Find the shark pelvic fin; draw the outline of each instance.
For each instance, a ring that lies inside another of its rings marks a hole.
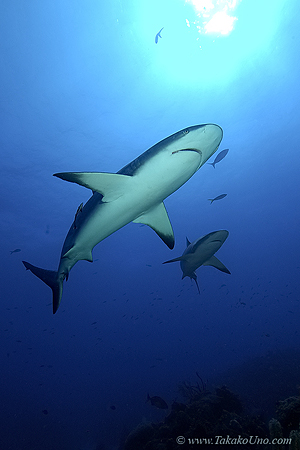
[[[81,255],[77,254],[78,261],[79,260],[85,260],[89,262],[93,262],[93,258],[92,253],[90,250],[86,250],[88,251],[82,252],[79,254]],[[76,251],[76,250],[75,246],[72,246],[67,252],[62,255],[62,258],[68,258],[70,259],[75,258],[74,254]]]
[[[53,175],[57,177],[66,181],[76,183],[103,195],[102,202],[110,202],[115,200],[124,194],[128,187],[132,181],[132,177],[127,175],[117,174],[112,173],[84,172],[66,172],[62,173],[57,173]]]
[[[25,261],[22,261],[26,269],[31,271],[35,275],[39,278],[51,288],[53,293],[53,314],[55,314],[59,306],[62,297],[63,283],[63,279],[59,279],[58,272],[54,271],[47,270],[39,268]]]
[[[203,266],[212,266],[223,272],[230,274],[232,274],[231,273],[219,259],[214,256],[213,256],[207,260],[203,264]]]
[[[169,219],[165,206],[163,202],[160,203],[144,213],[134,220],[132,221],[135,223],[142,223],[150,226],[165,243],[170,249],[173,249],[175,241],[172,226]]]

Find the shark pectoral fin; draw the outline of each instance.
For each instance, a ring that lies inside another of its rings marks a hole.
[[[63,173],[57,173],[53,175],[57,177],[66,181],[76,183],[103,195],[102,202],[110,202],[115,200],[124,194],[124,192],[128,190],[128,186],[132,183],[132,177],[127,175],[108,173],[86,172],[67,172]]]
[[[163,201],[161,203],[152,208],[134,220],[132,221],[135,223],[142,223],[147,225],[151,227],[165,243],[171,250],[174,246],[174,242],[175,243],[173,230],[166,210]]]
[[[181,261],[185,259],[181,256],[164,262],[161,264],[164,264],[174,262]]]
[[[214,256],[213,256],[207,260],[203,264],[203,266],[212,266],[223,272],[230,274],[230,272],[220,260]]]

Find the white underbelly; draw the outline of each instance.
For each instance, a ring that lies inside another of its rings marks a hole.
[[[144,189],[147,194],[154,198],[160,198],[162,201],[182,186],[199,168],[201,161],[201,155],[195,151],[180,151],[167,156],[163,154],[158,156],[148,163],[144,170],[143,168],[137,173],[136,177],[140,184]]]
[[[94,246],[110,235],[130,222],[134,220],[154,206],[157,205],[174,192],[181,186],[195,173],[199,166],[201,159],[201,155],[194,151],[181,151],[168,156],[167,163],[164,155],[160,162],[156,157],[154,162],[149,162],[134,175],[126,191],[116,199],[110,202],[98,204],[90,213],[76,234],[75,243],[72,250],[69,254],[72,258],[81,259],[86,259],[86,257],[81,257],[92,250]]]

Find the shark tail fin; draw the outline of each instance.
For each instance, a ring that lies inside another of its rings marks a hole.
[[[58,272],[54,271],[47,270],[39,268],[25,261],[22,261],[26,269],[31,271],[35,275],[51,288],[53,293],[53,314],[55,314],[59,306],[62,297],[63,285],[63,279],[59,279]]]
[[[200,293],[200,291],[197,279],[197,277],[196,277],[194,278],[193,278],[196,284],[198,291],[199,295]]]
[[[200,290],[197,279],[197,276],[195,272],[193,272],[187,275],[186,273],[186,275],[184,274],[182,275],[182,279],[183,279],[187,276],[195,281],[197,288],[199,294],[200,294]]]

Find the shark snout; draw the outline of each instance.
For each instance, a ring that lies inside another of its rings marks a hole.
[[[198,152],[201,156],[201,161],[200,168],[217,150],[222,140],[223,136],[223,132],[222,128],[218,125],[214,124],[205,124],[207,125],[202,125],[191,127],[190,126],[188,134],[183,137],[181,143],[183,147],[183,151],[187,150],[192,151]]]

